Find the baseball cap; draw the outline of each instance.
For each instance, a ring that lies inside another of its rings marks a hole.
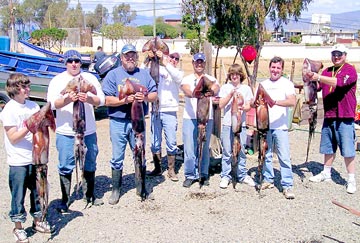
[[[344,53],[347,53],[348,51],[348,50],[345,45],[341,44],[337,44],[333,46],[331,53],[332,53],[336,51]]]
[[[81,54],[78,51],[74,50],[69,50],[64,53],[64,57],[63,57],[65,65],[70,59],[76,60],[80,60],[80,62],[82,62],[81,58]]]
[[[121,51],[122,54],[125,54],[129,52],[136,52],[136,47],[131,44],[127,44],[125,45],[124,45]]]
[[[173,52],[175,53],[172,53],[168,56],[171,58],[175,58],[180,59],[180,54],[177,52]]]
[[[206,60],[206,58],[204,53],[198,53],[193,56],[193,61],[201,60],[205,62]]]

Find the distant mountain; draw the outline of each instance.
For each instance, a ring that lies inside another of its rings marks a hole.
[[[330,26],[333,31],[345,31],[343,32],[349,31],[353,32],[353,31],[357,32],[360,28],[360,11],[354,11],[350,12],[346,12],[338,14],[330,14],[331,18],[331,22]],[[288,24],[283,26],[283,29],[286,31],[296,30],[303,31],[310,31],[312,26],[311,23],[311,18],[300,18],[297,22],[294,20],[290,20]],[[271,21],[267,21],[266,25],[268,30],[272,30],[274,27],[273,28],[273,23]]]
[[[152,15],[151,17],[146,16],[138,15],[134,21],[132,21],[132,24],[137,26],[146,25],[153,25],[153,19]],[[171,14],[170,15],[160,16],[156,16],[158,17],[162,17],[165,19],[163,20],[170,19],[181,19],[181,15]]]
[[[331,18],[331,26],[332,30],[338,31],[342,30],[343,31],[356,31],[360,30],[360,11],[353,11],[351,12],[346,12],[338,14],[330,14]],[[311,18],[300,18],[297,22],[294,20],[290,20],[288,24],[283,26],[284,31],[296,30],[304,32],[311,30]],[[138,15],[132,23],[137,26],[146,25],[153,25],[153,17]],[[165,19],[181,19],[181,15],[171,14],[169,15],[161,16]],[[267,19],[266,26],[269,31],[274,29],[273,23]]]

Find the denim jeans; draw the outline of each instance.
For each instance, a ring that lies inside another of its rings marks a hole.
[[[71,174],[75,167],[74,146],[75,139],[74,136],[67,136],[59,134],[56,134],[56,145],[59,155],[59,159],[58,170],[60,175],[64,175]],[[96,160],[98,153],[97,137],[96,133],[94,133],[89,135],[85,136],[84,140],[87,147],[87,152],[85,158],[84,170],[90,172],[96,172]]]
[[[134,151],[135,145],[135,135],[132,129],[131,119],[117,118],[109,118],[110,126],[110,137],[112,145],[112,158],[110,161],[110,165],[112,169],[119,170],[123,170],[123,165],[127,143],[130,145],[131,151]],[[144,137],[144,142],[146,145],[145,136],[145,131],[143,135]]]
[[[37,199],[36,180],[36,173],[34,165],[29,165],[25,166],[9,166],[9,186],[12,198],[11,201],[11,210],[9,213],[10,218],[12,222],[18,222],[25,223],[27,214],[25,210],[24,203],[26,193],[26,189],[30,189],[30,214],[35,218],[39,218],[42,216],[39,199]]]
[[[209,120],[206,127],[206,141],[204,142],[202,158],[201,165],[201,175],[199,175],[198,166],[198,143],[197,139],[198,135],[198,128],[196,119],[183,119],[183,131],[184,153],[184,173],[186,179],[199,179],[199,177],[208,177],[209,169],[210,155],[209,151],[210,147],[210,139],[213,127],[213,120]]]
[[[354,125],[354,119],[331,119],[327,118],[323,120],[323,125],[321,134],[320,149],[320,153],[325,154],[335,154],[337,150],[337,147],[339,147],[341,156],[348,158],[355,157],[356,153],[355,149],[356,135]]]
[[[267,133],[267,137],[268,149],[266,152],[264,165],[263,170],[264,181],[272,183],[274,182],[273,157],[273,152],[277,151],[276,152],[279,160],[280,165],[281,179],[281,185],[283,189],[290,188],[293,186],[293,181],[292,168],[290,158],[290,151],[288,135],[288,130],[271,129]]]
[[[221,138],[223,148],[222,153],[222,170],[220,174],[221,178],[226,178],[231,181],[231,174],[232,152],[232,147],[234,139],[234,135],[231,126],[222,125]],[[237,177],[239,181],[243,181],[247,174],[246,163],[246,158],[245,149],[247,136],[246,131],[246,127],[242,127],[242,130],[240,134],[241,146],[241,150],[237,158],[238,162]]]
[[[164,130],[165,139],[166,143],[166,150],[168,155],[175,155],[177,152],[177,141],[176,137],[177,127],[177,116],[176,112],[160,112],[157,114],[151,113],[151,149],[152,153],[161,153],[162,135],[162,131]]]

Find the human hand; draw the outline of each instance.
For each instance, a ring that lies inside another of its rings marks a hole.
[[[85,103],[85,102],[88,103],[89,103],[88,98],[88,97],[87,93],[80,92],[76,95],[78,95],[78,100]]]

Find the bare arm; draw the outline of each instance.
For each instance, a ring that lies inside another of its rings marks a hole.
[[[191,98],[193,98],[192,93],[193,93],[190,88],[190,85],[186,84],[184,84],[180,86],[181,89],[186,97]]]
[[[30,131],[25,127],[24,127],[18,130],[16,126],[5,126],[4,128],[7,136],[11,144],[13,144],[13,145],[17,143],[26,136],[26,134]]]
[[[296,98],[295,95],[288,95],[285,100],[276,100],[274,105],[276,105],[286,107],[291,107],[295,106],[296,102]]]

